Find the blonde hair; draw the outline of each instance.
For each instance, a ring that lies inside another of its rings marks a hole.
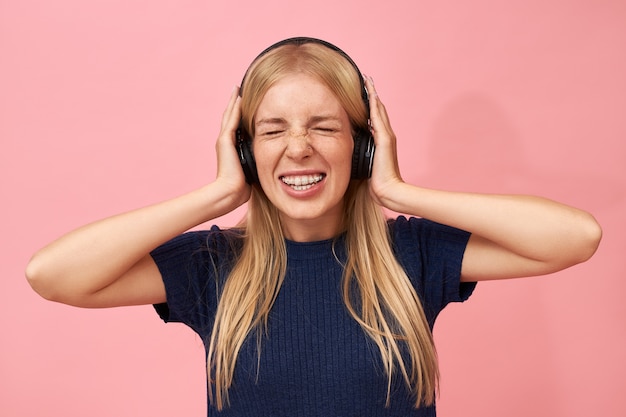
[[[392,249],[388,225],[381,209],[370,197],[367,180],[353,180],[345,193],[343,222],[346,232],[346,249],[348,254],[343,276],[343,296],[348,311],[379,348],[382,362],[388,378],[387,401],[389,406],[393,374],[399,373],[416,398],[416,407],[434,403],[439,376],[437,357],[431,332],[420,301],[405,272],[396,259]],[[257,350],[260,351],[262,336],[267,330],[269,313],[282,285],[286,269],[286,249],[278,212],[258,185],[253,185],[247,215],[243,224],[243,245],[240,256],[224,285],[219,302],[208,351],[208,370],[211,382],[215,386],[209,388],[209,399],[220,410],[229,403],[228,390],[232,383],[236,360],[244,341],[250,332],[256,332]],[[242,97],[242,125],[254,136],[253,116],[264,94],[276,81],[288,74],[303,72],[314,76],[326,84],[338,97],[355,128],[367,126],[367,110],[361,96],[358,75],[352,65],[338,53],[318,43],[305,43],[301,45],[285,45],[268,52],[253,63],[245,79],[245,91]],[[351,290],[355,281],[359,290],[356,298]],[[402,351],[408,351],[408,361],[402,355]]]

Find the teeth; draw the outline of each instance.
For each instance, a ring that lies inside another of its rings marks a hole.
[[[315,175],[291,176],[280,177],[285,184],[289,185],[293,188],[298,191],[305,190],[311,188],[315,184],[322,180],[324,176],[320,174]]]

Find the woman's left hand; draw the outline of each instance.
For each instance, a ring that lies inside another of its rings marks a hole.
[[[404,183],[400,173],[397,155],[396,137],[392,129],[386,109],[384,105],[380,100],[376,91],[371,77],[365,77],[366,86],[369,94],[371,131],[373,135],[376,148],[374,158],[372,173],[369,183],[370,192],[373,198],[379,205],[394,210],[390,206],[394,200],[394,193],[399,192],[400,186]]]

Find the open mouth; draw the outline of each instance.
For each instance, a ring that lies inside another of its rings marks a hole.
[[[280,180],[285,184],[289,186],[293,189],[297,191],[303,191],[309,189],[319,182],[325,178],[325,174],[317,174],[315,175],[286,176],[280,177]]]

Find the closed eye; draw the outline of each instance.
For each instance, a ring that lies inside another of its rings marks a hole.
[[[258,135],[261,136],[270,137],[277,136],[285,132],[287,125],[286,120],[279,118],[265,118],[267,119],[262,119],[256,122],[256,130]]]
[[[278,129],[274,130],[270,130],[259,132],[259,135],[265,137],[275,137],[280,135],[284,133],[286,131],[283,129]]]
[[[326,135],[335,133],[340,130],[334,127],[324,126],[318,126],[311,129],[315,132]]]

